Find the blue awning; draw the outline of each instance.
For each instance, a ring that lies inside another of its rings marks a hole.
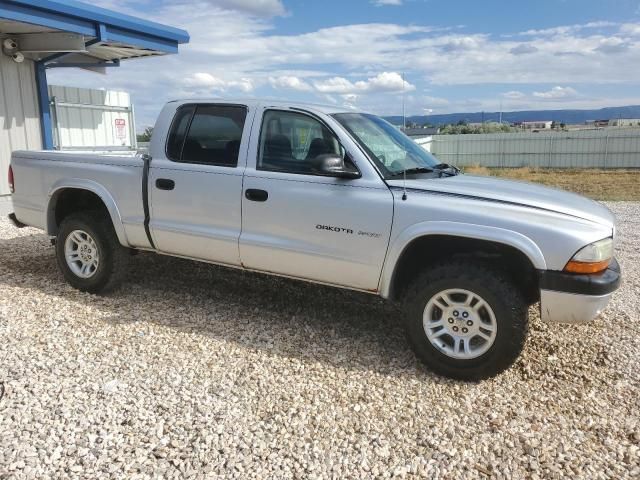
[[[50,107],[47,86],[46,70],[50,68],[75,67],[103,73],[107,67],[119,66],[121,60],[178,53],[178,45],[189,42],[189,36],[186,31],[72,0],[61,1],[49,0],[0,0],[0,36],[3,40],[0,54],[10,55],[18,62],[27,59],[34,61],[36,84],[44,149],[53,149]]]
[[[42,52],[32,49],[24,55],[37,61],[46,60],[50,57],[47,63],[97,63],[149,56],[178,53],[178,45],[189,42],[189,36],[186,31],[75,1],[33,0],[0,0],[0,34],[23,36],[35,45],[33,38],[37,33],[41,36],[64,33],[80,36],[84,39],[85,47],[82,52],[75,48],[65,53],[63,47],[54,55],[45,47]]]

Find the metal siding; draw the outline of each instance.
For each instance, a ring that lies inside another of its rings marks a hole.
[[[564,132],[514,133],[451,135],[434,135],[430,145],[432,153],[443,162],[463,166],[477,165],[491,167],[522,167],[587,168],[640,168],[640,129],[617,128],[612,129]]]
[[[34,63],[27,59],[22,63],[18,64],[8,57],[0,54],[0,195],[6,195],[10,193],[8,188],[7,171],[10,162],[11,152],[15,150],[33,150],[42,148],[42,143],[36,94]]]

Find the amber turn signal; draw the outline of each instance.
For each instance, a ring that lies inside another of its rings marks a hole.
[[[609,265],[611,260],[607,259],[602,261],[594,262],[589,262],[569,261],[563,270],[566,272],[582,274],[588,274],[599,273],[607,269]]]

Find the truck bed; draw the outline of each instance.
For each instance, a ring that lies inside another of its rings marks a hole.
[[[15,192],[12,197],[16,217],[21,223],[51,232],[47,220],[51,216],[48,210],[55,206],[56,193],[68,188],[81,188],[89,190],[99,196],[107,206],[112,216],[118,216],[125,230],[118,235],[124,235],[127,245],[143,248],[150,247],[144,229],[144,215],[142,197],[142,188],[143,160],[138,156],[109,153],[66,152],[50,151],[15,151],[12,156],[11,164],[14,176]]]

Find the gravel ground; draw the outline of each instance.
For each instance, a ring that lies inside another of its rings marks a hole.
[[[619,219],[618,255],[626,281],[603,316],[585,326],[545,325],[532,308],[532,331],[523,355],[514,367],[492,380],[473,385],[435,377],[419,365],[403,338],[398,312],[375,297],[152,255],[135,256],[126,288],[105,298],[76,292],[64,282],[55,265],[54,252],[43,233],[30,229],[19,230],[0,220],[0,379],[6,390],[0,402],[0,478],[146,478],[150,477],[325,478],[399,477],[476,478],[640,478],[639,362],[640,358],[640,203],[610,203]]]

